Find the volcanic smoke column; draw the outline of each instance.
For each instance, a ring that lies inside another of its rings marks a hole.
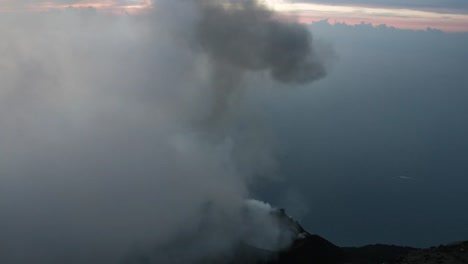
[[[272,80],[289,85],[299,85],[309,83],[325,77],[326,72],[322,57],[317,52],[310,32],[304,25],[284,20],[259,2],[254,0],[232,0],[226,1],[206,0],[196,0],[195,5],[196,13],[189,41],[193,45],[195,53],[208,61],[207,71],[209,91],[208,95],[209,111],[197,128],[204,137],[196,137],[194,141],[212,146],[216,146],[225,151],[227,159],[224,174],[233,174],[245,189],[252,178],[257,179],[258,175],[267,174],[274,169],[276,162],[271,142],[266,140],[268,132],[255,124],[246,129],[236,129],[239,106],[232,100],[240,89],[253,86],[245,83],[244,76],[248,73],[267,73]],[[262,248],[272,250],[284,248],[291,242],[291,237],[283,223],[276,218],[274,211],[271,207],[249,200],[238,208],[226,209],[236,211],[226,213],[222,197],[214,197],[209,202],[201,224],[210,228],[200,228],[203,232],[203,238],[196,240],[197,245],[206,244],[207,253],[229,251],[231,244],[222,249],[219,242],[228,239],[235,244],[240,240]],[[242,116],[240,122],[248,123],[251,116]],[[248,213],[246,219],[238,219],[243,215],[239,212]],[[213,251],[213,245],[217,245],[218,249]],[[242,230],[247,226],[249,231]]]
[[[234,90],[238,88],[241,82],[243,74],[247,71],[267,71],[273,79],[279,82],[293,84],[303,84],[317,80],[327,75],[321,59],[317,54],[313,46],[312,35],[305,25],[291,22],[283,21],[265,6],[254,0],[207,1],[201,0],[197,2],[201,15],[197,25],[195,34],[196,42],[209,59],[212,67],[211,78],[211,83],[215,98],[210,120],[215,121],[222,117],[225,113],[227,108],[227,101]]]

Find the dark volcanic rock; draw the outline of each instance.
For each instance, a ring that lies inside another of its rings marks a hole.
[[[295,220],[286,214],[284,209],[272,209],[266,221],[277,224],[281,229],[280,235],[276,239],[286,242],[287,248],[281,247],[270,248],[262,247],[263,243],[250,243],[258,236],[262,237],[263,233],[251,228],[249,233],[253,237],[249,240],[241,240],[229,246],[229,250],[225,250],[223,254],[214,254],[219,251],[213,250],[213,246],[223,245],[222,239],[216,240],[216,244],[210,243],[210,235],[215,235],[221,230],[210,221],[204,222],[198,229],[175,238],[172,242],[152,250],[141,252],[134,252],[124,260],[123,264],[468,264],[468,241],[424,249],[377,244],[360,247],[340,247],[317,235],[310,234]],[[215,238],[222,238],[222,236],[215,236]]]
[[[361,247],[346,247],[342,248],[346,256],[346,263],[361,264],[370,264],[381,263],[392,264],[397,263],[398,260],[409,253],[417,250],[416,248],[406,247],[391,245],[375,244],[377,245],[369,245]]]
[[[278,254],[276,258],[268,263],[273,264],[287,263],[291,264],[314,263],[321,263],[328,264],[343,263],[344,259],[344,253],[342,249],[323,238],[319,236],[315,235],[309,235],[304,238],[296,240],[293,244],[289,249]]]
[[[433,247],[428,249],[419,250],[411,253],[401,259],[397,264],[468,264],[468,241],[464,241],[466,242],[454,243],[447,245],[442,245],[437,247]]]

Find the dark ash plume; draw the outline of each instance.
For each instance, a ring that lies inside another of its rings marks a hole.
[[[269,71],[273,79],[280,82],[301,84],[317,80],[325,76],[326,72],[323,64],[312,45],[312,36],[307,28],[301,24],[282,21],[275,17],[274,13],[254,0],[242,0],[240,1],[224,1],[220,2],[208,1],[200,1],[201,17],[196,32],[196,38],[201,47],[209,56],[216,68],[225,63],[235,68],[241,73],[245,71],[259,71],[264,70]]]

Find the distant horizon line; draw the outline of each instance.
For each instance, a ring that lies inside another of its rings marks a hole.
[[[438,12],[423,10],[397,8],[358,6],[334,5],[303,3],[292,3],[281,0],[268,0],[268,6],[277,12],[283,17],[294,20],[300,23],[310,24],[326,20],[331,24],[343,23],[349,25],[369,24],[375,27],[382,25],[398,29],[415,30],[421,30],[434,29],[451,33],[464,33],[468,32],[468,14]],[[49,2],[45,2],[41,4],[12,7],[7,7],[0,5],[0,13],[40,13],[71,8],[80,10],[93,9],[103,13],[118,15],[144,15],[153,12],[155,8],[151,0],[142,0],[138,3],[131,4],[118,4],[114,1],[96,2],[89,1],[73,4],[56,4]]]

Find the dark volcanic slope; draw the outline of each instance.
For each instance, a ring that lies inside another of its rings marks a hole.
[[[369,245],[361,247],[346,247],[342,248],[345,254],[346,258],[346,263],[361,264],[368,264],[383,263],[390,264],[397,263],[398,260],[409,253],[417,250],[416,248],[395,246],[396,245],[389,245],[378,244],[374,245]]]
[[[199,234],[196,232],[190,236],[186,235],[165,247],[149,252],[136,253],[125,259],[124,264],[383,264],[468,264],[468,241],[426,249],[419,249],[380,244],[361,247],[340,247],[317,235],[310,234],[296,221],[290,217],[281,209],[271,210],[271,215],[288,233],[293,235],[294,240],[288,248],[278,252],[271,251],[266,249],[261,249],[242,240],[226,255],[218,255],[202,254],[203,258],[195,259],[185,256],[198,243],[204,239],[196,239],[199,235],[203,236],[210,229],[210,225]]]
[[[349,247],[341,248],[321,237],[316,235],[310,235],[305,238],[295,241],[291,248],[279,254],[278,257],[267,263],[270,264],[307,264],[311,263],[318,264],[377,264],[383,263],[390,264],[396,264],[406,255],[418,249],[407,247],[402,247],[391,245],[370,245],[362,247]]]
[[[399,261],[398,264],[468,264],[468,241],[464,241],[466,242],[456,243],[444,246],[434,247],[427,249],[419,250],[411,253],[406,256]]]
[[[272,261],[267,264],[276,264],[285,263],[292,264],[321,263],[334,264],[343,263],[344,259],[344,253],[342,249],[321,237],[316,235],[309,235],[302,239],[296,240],[293,244],[288,250],[281,253]]]

